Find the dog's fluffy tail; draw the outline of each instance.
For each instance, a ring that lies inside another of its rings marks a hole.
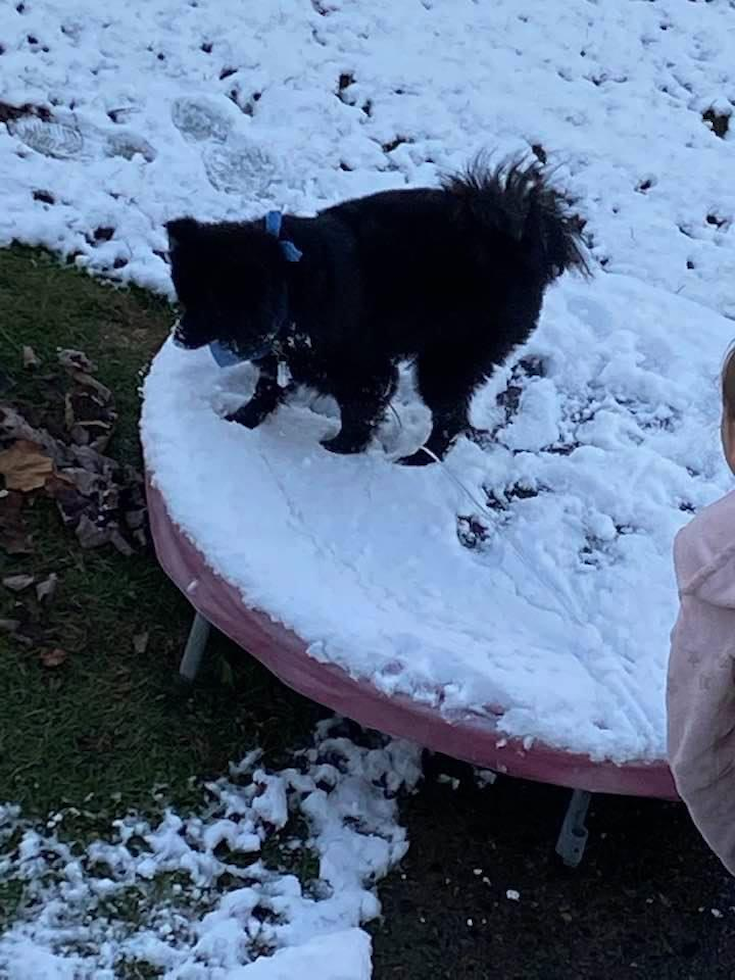
[[[567,211],[563,197],[548,182],[539,164],[518,159],[508,160],[492,167],[481,156],[462,173],[446,178],[443,184],[445,190],[454,195],[468,208],[473,221],[494,234],[504,234],[520,244],[528,256],[537,266],[544,281],[550,282],[568,269],[574,269],[586,276],[591,273],[581,245],[581,221]]]

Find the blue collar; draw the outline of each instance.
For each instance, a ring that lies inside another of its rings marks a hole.
[[[271,211],[266,214],[264,221],[266,232],[279,240],[282,224],[282,216],[281,212],[275,211]],[[291,240],[280,240],[281,248],[284,256],[288,262],[298,262],[302,257],[302,253]]]
[[[264,225],[267,233],[278,239],[283,254],[286,261],[294,263],[299,261],[303,254],[291,240],[280,240],[282,221],[282,213],[278,211],[269,211],[264,218]],[[215,340],[209,344],[210,351],[217,364],[221,367],[227,367],[240,362],[241,358],[228,348]],[[284,291],[279,320],[278,332],[281,331],[288,318],[288,305],[287,296]]]

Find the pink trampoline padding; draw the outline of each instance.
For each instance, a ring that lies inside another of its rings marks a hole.
[[[304,640],[260,611],[247,608],[238,591],[215,572],[179,527],[172,522],[160,493],[149,480],[147,490],[150,523],[157,555],[164,570],[200,614],[297,692],[362,725],[412,741],[430,749],[500,773],[595,792],[678,800],[670,770],[665,760],[651,762],[635,761],[619,764],[565,751],[536,741],[526,750],[521,740],[504,738],[491,717],[468,714],[451,718],[405,696],[388,697],[373,686],[369,678],[354,679],[338,666],[324,664],[309,656]],[[196,588],[190,592],[187,586],[196,579]]]

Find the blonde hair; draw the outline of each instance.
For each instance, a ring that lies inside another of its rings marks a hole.
[[[735,422],[735,343],[733,343],[728,350],[725,356],[721,374],[721,390],[723,410],[728,420]]]

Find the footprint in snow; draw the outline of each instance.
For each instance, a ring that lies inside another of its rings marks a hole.
[[[81,156],[84,148],[84,140],[80,131],[74,126],[50,122],[45,122],[36,118],[24,118],[8,124],[9,132],[18,138],[28,147],[45,156],[60,159],[71,159]]]
[[[281,175],[275,158],[257,141],[241,134],[233,136],[234,119],[215,100],[204,97],[191,98],[181,97],[172,102],[171,117],[174,125],[188,142],[206,144],[202,153],[203,164],[210,184],[222,193],[255,196],[270,196],[274,184]]]
[[[189,142],[203,142],[209,140],[213,140],[221,143],[226,141],[232,129],[232,120],[226,116],[212,100],[205,98],[179,98],[173,102],[171,110],[171,117],[175,126]]]
[[[242,138],[235,143],[221,144],[212,144],[206,147],[203,154],[203,162],[208,179],[214,188],[225,193],[242,195],[252,197],[272,197],[274,185],[282,181],[283,177],[274,158],[258,143]]]
[[[112,133],[106,137],[104,148],[105,155],[109,157],[121,157],[130,161],[137,155],[141,155],[146,162],[152,162],[156,157],[156,152],[148,142],[138,135],[128,131]]]
[[[600,303],[578,292],[574,292],[566,298],[568,310],[585,323],[596,328],[600,331],[611,332],[614,328],[614,324],[608,310]]]
[[[31,149],[45,156],[61,160],[82,159],[95,159],[101,156],[118,157],[130,160],[140,154],[147,163],[155,160],[156,152],[146,140],[129,130],[109,132],[79,121],[73,116],[46,121],[29,117],[22,118],[8,125],[9,131]]]

